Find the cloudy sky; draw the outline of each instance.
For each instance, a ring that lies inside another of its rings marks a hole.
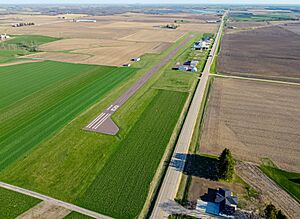
[[[47,4],[59,4],[59,3],[63,4],[67,3],[94,4],[109,4],[134,3],[144,4],[173,3],[185,3],[185,4],[189,3],[208,4],[206,3],[215,4],[223,4],[221,3],[229,4],[227,3],[234,4],[300,4],[300,0],[208,0],[210,1],[204,0],[0,0],[0,4],[38,4],[42,3]]]

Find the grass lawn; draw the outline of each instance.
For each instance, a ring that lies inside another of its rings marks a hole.
[[[0,170],[6,169],[6,167],[25,155],[33,148],[48,138],[90,106],[95,103],[108,92],[134,73],[136,69],[95,66],[71,64],[51,62],[43,62],[41,63],[34,63],[5,67],[0,67],[0,86],[1,94],[6,94],[0,97],[0,159]]]
[[[168,91],[156,91],[157,94],[145,110],[138,121],[132,129],[127,138],[122,141],[115,152],[113,157],[109,160],[103,169],[98,174],[95,180],[84,195],[78,201],[79,204],[95,211],[99,210],[103,213],[118,218],[133,218],[137,217],[142,208],[148,193],[149,186],[167,146],[182,109],[188,93]]]
[[[260,167],[261,170],[270,178],[275,181],[278,185],[284,189],[289,193],[299,202],[300,202],[300,173],[289,172],[282,170],[277,167],[271,162],[263,162],[263,163]]]
[[[12,191],[2,188],[0,188],[0,218],[3,219],[12,219],[23,213],[40,202],[41,201],[32,197],[28,196]]]

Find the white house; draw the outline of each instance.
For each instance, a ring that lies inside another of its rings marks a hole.
[[[5,40],[10,38],[10,36],[6,34],[1,34],[0,36],[0,40],[4,41]]]

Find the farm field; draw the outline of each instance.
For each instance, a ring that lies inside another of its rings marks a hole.
[[[177,60],[182,56],[186,57],[192,43],[202,35],[195,34],[195,36],[162,70],[158,72],[113,116],[113,119],[120,128],[120,132],[115,136],[105,135],[92,132],[83,131],[82,128],[92,120],[96,115],[110,104],[125,91],[142,75],[165,56],[181,42],[185,39],[186,36],[181,39],[161,54],[157,55],[149,54],[143,56],[142,61],[133,65],[133,68],[140,68],[137,73],[132,75],[123,85],[115,89],[102,99],[96,104],[80,114],[73,120],[57,133],[41,144],[29,154],[0,173],[0,180],[45,194],[68,202],[88,204],[86,199],[87,191],[92,184],[95,189],[94,179],[99,180],[97,174],[103,174],[104,169],[108,166],[110,162],[117,164],[113,161],[119,157],[115,156],[127,147],[122,144],[130,139],[140,140],[133,131],[136,123],[143,119],[144,112],[148,107],[151,102],[155,103],[159,93],[168,93],[177,96],[177,100],[172,110],[178,110],[172,114],[174,115],[182,110],[182,104],[177,104],[179,100],[185,102],[190,91],[195,84],[198,75],[194,73],[182,73],[175,71],[169,71]],[[128,214],[139,214],[149,190],[149,184],[137,187],[143,196],[136,200],[136,208]],[[161,160],[162,154],[152,159],[154,161],[145,173],[145,178],[140,180],[151,181],[156,170],[155,164]],[[129,206],[123,201],[118,209],[107,209],[108,206],[104,205],[98,206],[100,211],[106,211],[112,214],[119,215],[123,214],[122,209]],[[161,144],[156,143],[162,148],[156,148],[160,154],[165,150],[169,142],[165,143],[167,138],[160,138]],[[162,76],[174,78],[167,85],[160,82]],[[182,87],[179,92],[169,91],[176,87],[176,83],[180,83]],[[125,200],[126,195],[130,195],[130,190],[125,190],[119,200]],[[165,135],[172,133],[175,125],[171,128],[169,123],[165,122],[169,129],[166,131]],[[168,119],[173,124],[177,124],[179,115]],[[128,176],[137,177],[135,170],[129,169],[133,172],[128,172]],[[163,104],[162,109],[158,109],[159,114],[166,115],[162,110],[165,105]],[[177,78],[170,73],[181,75]],[[116,189],[123,185],[116,184]],[[128,154],[128,156],[136,156],[133,154]],[[148,159],[144,161],[151,163]],[[144,133],[147,138],[151,138]],[[117,195],[113,198],[118,199]],[[62,178],[62,169],[64,170]],[[133,186],[132,189],[137,192]]]
[[[253,30],[234,33],[224,35],[221,45],[221,51],[218,60],[217,67],[217,71],[221,73],[233,75],[257,77],[262,78],[268,78],[280,80],[299,81],[300,77],[299,71],[300,65],[299,55],[300,47],[300,36],[297,34],[278,26],[273,26],[271,27],[261,28]],[[278,44],[275,48],[274,44]]]
[[[59,38],[47,37],[48,36],[30,35],[18,35],[14,36],[13,34],[9,40],[2,42],[0,42],[0,64],[6,63],[19,62],[23,60],[19,60],[16,58],[30,54],[39,46],[45,43],[48,43],[59,40]]]
[[[297,23],[293,23],[281,25],[281,27],[285,28],[285,29],[293,32],[299,35],[300,35],[300,24],[298,21]]]
[[[23,158],[28,152],[48,138],[77,116],[126,79],[135,72],[135,69],[106,67],[70,64],[50,62],[35,63],[19,65],[0,68],[0,75],[1,93],[6,94],[0,98],[0,117],[1,123],[0,128],[1,132],[0,137],[1,142],[0,157],[0,170],[2,170],[19,159]]]
[[[138,216],[143,206],[148,193],[150,184],[162,157],[164,153],[180,114],[188,93],[168,91],[158,91],[154,98],[147,107],[136,124],[129,133],[127,138],[122,141],[115,152],[113,157],[107,163],[99,173],[94,181],[82,197],[78,199],[78,204],[93,210],[98,210],[102,213],[118,218],[134,218]]]
[[[285,171],[280,169],[275,165],[271,162],[263,162],[263,163],[260,167],[260,168],[267,176],[275,181],[278,185],[284,189],[289,193],[300,203],[300,184],[299,180],[300,176],[299,170],[298,173]]]
[[[40,202],[40,200],[31,197],[15,192],[2,188],[0,188],[0,218],[5,219],[11,219],[15,218],[19,215],[26,211]]]
[[[204,125],[200,142],[200,149],[201,153],[218,154],[226,147],[231,150],[236,159],[246,161],[250,161],[260,163],[261,159],[266,157],[272,160],[279,168],[293,172],[300,172],[299,150],[298,145],[300,140],[299,131],[299,114],[300,100],[299,95],[300,87],[296,85],[288,85],[264,82],[250,81],[237,79],[223,78],[216,78],[213,84],[208,103],[208,108],[204,118]]]
[[[36,58],[55,61],[89,64],[119,66],[130,62],[132,58],[142,56],[149,53],[158,54],[180,39],[184,35],[191,32],[210,32],[215,33],[219,24],[210,24],[206,23],[206,19],[220,19],[215,15],[192,15],[186,14],[152,15],[132,13],[125,13],[125,14],[101,16],[90,16],[78,15],[78,18],[83,17],[86,19],[95,19],[97,23],[90,23],[72,22],[72,18],[60,19],[62,15],[56,16],[30,15],[32,16],[21,15],[15,19],[15,23],[20,22],[35,22],[34,26],[18,28],[13,28],[4,21],[11,21],[11,16],[5,16],[0,24],[0,32],[4,31],[11,35],[41,35],[55,38],[64,39],[56,42],[50,42],[38,47],[42,52],[34,54],[28,54],[27,58]],[[177,29],[173,30],[161,27],[171,23],[180,18],[185,20]]]

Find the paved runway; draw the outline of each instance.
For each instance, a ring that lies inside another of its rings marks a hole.
[[[116,112],[124,103],[144,85],[158,70],[162,67],[184,46],[190,41],[193,36],[194,35],[190,35],[174,49],[156,65],[141,78],[128,90],[103,112],[100,114],[83,129],[85,130],[92,131],[102,133],[113,135],[117,134],[119,130],[118,126],[113,122],[111,118],[112,114]]]

